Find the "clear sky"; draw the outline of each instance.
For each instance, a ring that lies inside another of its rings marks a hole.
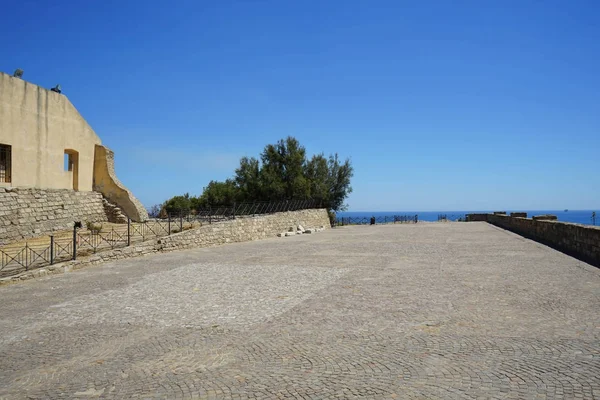
[[[596,0],[417,1],[169,1],[19,1],[5,3],[0,14],[0,70],[10,73],[22,67],[25,80],[50,88],[58,83],[108,147],[115,151],[117,175],[148,206],[185,192],[198,195],[209,180],[230,177],[241,155],[258,155],[265,145],[291,134],[307,147],[308,153],[335,152],[352,159],[355,169],[354,192],[348,200],[350,210],[594,209],[600,207],[600,4]]]

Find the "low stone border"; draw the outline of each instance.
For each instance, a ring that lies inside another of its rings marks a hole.
[[[76,260],[72,260],[24,272],[13,276],[0,279],[0,286],[10,284],[18,283],[23,281],[50,275],[67,273],[84,268],[88,266],[121,259],[141,256],[154,253],[161,252],[157,248],[157,240],[150,240],[134,246],[104,251],[95,254],[90,256],[81,257]]]
[[[242,242],[274,237],[281,231],[282,226],[287,226],[292,230],[297,226],[317,226],[321,227],[310,231],[324,230],[328,225],[328,216],[325,209],[319,210],[307,210],[279,213],[271,215],[243,218],[200,227],[157,239],[150,240],[127,247],[104,251],[88,256],[25,272],[10,277],[0,278],[0,286],[55,274],[67,273],[93,265],[126,258],[137,257],[159,252],[164,253],[183,249],[209,247],[227,243]]]

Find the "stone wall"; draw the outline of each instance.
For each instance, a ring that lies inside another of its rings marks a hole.
[[[107,221],[102,195],[96,192],[80,192],[64,189],[0,188],[0,245],[26,238],[30,238],[50,233],[57,230],[72,229],[74,221]]]
[[[162,238],[159,240],[160,250],[165,251],[197,247],[203,247],[227,243],[257,240],[269,237],[273,237],[280,233],[287,232],[291,227],[295,231],[297,226],[301,224],[304,228],[331,227],[326,209],[314,209],[272,214],[253,217],[243,217],[210,225],[205,225],[199,228]]]
[[[526,218],[519,218],[502,215],[497,215],[487,214],[487,222],[525,237],[542,243],[581,260],[595,266],[600,267],[600,227],[589,226],[555,221],[551,220],[538,220]]]
[[[510,216],[513,217],[527,218],[527,213],[525,212],[512,212],[511,211]]]
[[[49,274],[57,274],[66,273],[100,263],[161,252],[168,252],[183,249],[198,247],[206,247],[228,243],[257,240],[267,238],[274,238],[280,233],[286,232],[291,228],[296,229],[299,224],[307,229],[321,227],[329,228],[330,224],[327,212],[324,208],[320,210],[307,210],[287,212],[251,217],[244,217],[233,220],[211,224],[165,237],[140,243],[127,247],[104,251],[87,257],[78,257],[77,259],[25,272],[15,276],[0,278],[0,285],[16,283],[26,280],[45,276]],[[294,236],[289,238],[284,236],[278,240],[294,240]]]
[[[466,220],[469,222],[473,222],[482,221],[487,222],[487,218],[488,214],[482,213],[478,213],[476,214],[467,214],[466,216]]]
[[[141,222],[148,220],[148,214],[146,209],[141,203],[117,178],[114,168],[114,152],[102,145],[96,145],[95,150],[94,172],[93,185],[94,190],[101,193],[112,203],[116,204],[132,221]]]
[[[105,198],[102,199],[104,209],[108,222],[122,224],[128,223],[128,218],[127,216],[120,207],[112,203]]]

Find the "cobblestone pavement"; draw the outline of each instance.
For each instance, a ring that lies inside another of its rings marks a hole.
[[[600,271],[563,254],[484,223],[435,223],[411,225],[346,227],[322,233],[156,255],[115,262],[67,274],[0,288],[0,398],[48,399],[63,398],[140,398],[327,399],[331,398],[464,399],[511,398],[544,399],[600,398]]]

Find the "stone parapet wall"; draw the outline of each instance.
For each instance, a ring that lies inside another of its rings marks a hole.
[[[600,227],[589,226],[555,221],[551,220],[542,220],[487,214],[487,222],[494,225],[549,246],[583,261],[595,266],[600,267]]]
[[[84,268],[88,266],[121,259],[141,256],[161,252],[166,252],[197,247],[208,247],[228,243],[250,241],[268,238],[275,238],[278,233],[286,232],[291,228],[296,229],[299,224],[308,229],[322,226],[326,228],[331,227],[326,209],[294,211],[252,217],[241,217],[233,220],[206,225],[169,236],[140,243],[127,247],[104,251],[93,255],[30,271],[12,277],[0,278],[0,285],[16,283],[26,280],[45,276],[51,274],[61,274]],[[295,240],[284,236],[278,240]]]
[[[72,229],[74,221],[108,221],[104,208],[101,194],[96,192],[77,192],[72,190],[62,189],[5,188],[0,188],[0,244],[6,244],[17,240],[30,238],[51,233],[57,230]]]
[[[205,225],[199,228],[162,238],[159,241],[161,251],[209,246],[227,243],[257,240],[275,236],[279,233],[286,232],[291,228],[295,231],[297,226],[301,225],[305,228],[323,227],[330,228],[330,223],[326,209],[313,209],[272,214],[253,217],[242,217],[232,220],[209,225]]]
[[[468,214],[466,215],[466,219],[468,222],[472,222],[481,221],[487,222],[488,217],[488,214],[482,213],[477,213],[475,214]]]

